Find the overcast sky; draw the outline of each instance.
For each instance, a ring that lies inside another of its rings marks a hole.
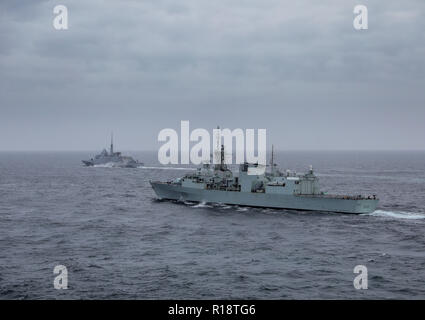
[[[133,0],[77,0],[69,1],[1,0],[0,5],[0,150],[99,150],[108,144],[110,132],[114,131],[117,150],[157,150],[160,145],[157,141],[158,132],[164,128],[179,128],[181,120],[189,120],[192,129],[199,127],[211,130],[218,125],[229,128],[266,128],[268,144],[273,143],[280,149],[425,149],[425,0],[350,1],[330,0]],[[356,4],[366,4],[369,10],[369,30],[356,31],[353,27],[353,9]],[[53,28],[53,7],[59,4],[67,5],[69,17],[69,29],[61,32]]]

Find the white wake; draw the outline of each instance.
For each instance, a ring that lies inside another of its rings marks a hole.
[[[212,208],[212,206],[207,204],[204,200],[203,202],[201,202],[192,206],[192,208]]]
[[[415,220],[420,219],[425,219],[425,213],[404,212],[402,211],[391,211],[377,210],[372,213],[368,214],[364,214],[367,215],[379,217],[385,217],[399,219],[411,219]]]

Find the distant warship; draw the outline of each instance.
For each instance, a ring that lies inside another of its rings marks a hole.
[[[368,196],[332,195],[321,192],[319,188],[319,178],[314,174],[312,165],[306,174],[297,174],[290,171],[283,173],[278,170],[273,162],[273,150],[271,160],[270,171],[262,170],[258,164],[242,163],[239,167],[239,172],[235,174],[227,167],[224,161],[224,146],[221,145],[220,163],[212,167],[208,162],[195,172],[169,182],[150,181],[151,186],[160,199],[229,204],[233,205],[274,208],[349,213],[357,214],[374,212],[378,203],[378,198],[374,195]]]
[[[82,160],[83,164],[87,166],[105,165],[109,165],[113,167],[130,168],[135,168],[144,164],[139,162],[131,157],[127,156],[122,156],[120,152],[114,152],[113,145],[113,137],[111,134],[111,141],[109,154],[106,149],[103,149],[101,153],[97,155],[93,158],[89,160]]]

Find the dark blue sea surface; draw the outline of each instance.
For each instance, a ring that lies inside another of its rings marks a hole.
[[[148,180],[166,180],[183,175],[189,168],[167,168],[160,166],[153,152],[129,153],[145,163],[144,167],[133,169],[81,166],[81,159],[90,158],[95,152],[68,152],[56,153],[0,152],[0,299],[209,299],[253,298],[260,299],[376,299],[380,298],[425,299],[425,152],[295,152],[278,153],[277,159],[282,169],[290,168],[302,172],[312,164],[320,178],[322,190],[334,193],[377,194],[380,199],[378,210],[371,214],[360,215],[237,207],[218,204],[200,204],[157,201]],[[368,290],[356,290],[353,285],[355,265],[365,265],[368,269]],[[56,290],[53,285],[55,265],[65,265],[68,270],[68,290]]]

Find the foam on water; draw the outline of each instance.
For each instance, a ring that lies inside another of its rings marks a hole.
[[[377,210],[372,213],[368,214],[363,214],[366,215],[380,217],[385,217],[399,219],[415,219],[413,220],[420,219],[425,219],[425,214],[423,213],[404,212],[402,211],[391,211]]]
[[[207,205],[205,201],[192,206],[192,208],[212,208],[212,206],[211,205]]]

